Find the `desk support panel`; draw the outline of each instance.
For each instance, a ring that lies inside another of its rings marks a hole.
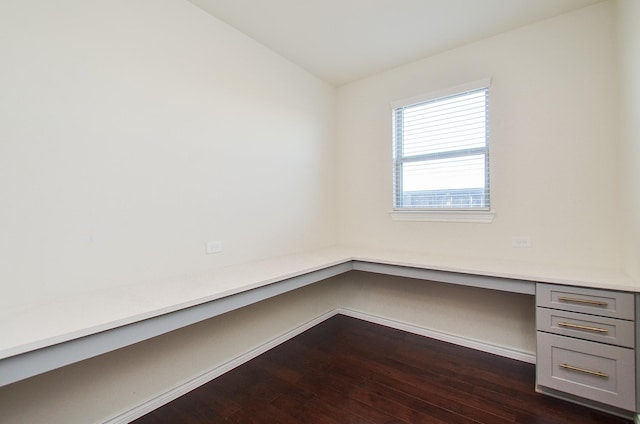
[[[530,281],[463,273],[444,271],[406,266],[383,264],[356,260],[353,263],[353,269],[356,270],[388,275],[461,285],[530,295],[535,295],[535,283]]]

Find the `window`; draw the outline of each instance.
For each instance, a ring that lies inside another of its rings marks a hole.
[[[489,80],[483,80],[430,95],[393,103],[394,173],[394,211],[490,211],[488,115]]]

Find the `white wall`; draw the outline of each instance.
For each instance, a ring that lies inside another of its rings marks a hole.
[[[334,89],[184,0],[34,1],[7,0],[0,2],[0,306],[4,310],[29,302],[128,283],[166,278],[216,267],[307,250],[335,243],[334,176]],[[219,365],[314,318],[335,306],[335,291],[327,284],[295,293],[113,353],[0,388],[0,422],[98,423]],[[219,255],[204,255],[206,240],[221,240],[225,250]]]
[[[456,342],[473,346],[482,345],[482,349],[512,357],[535,356],[536,342],[535,331],[535,300],[533,296],[412,279],[360,272],[352,272],[341,276],[342,284],[339,289],[338,302],[340,307],[350,311],[363,314],[375,322],[391,321],[392,326],[407,327],[421,334],[433,334],[429,331],[435,331],[434,337],[450,340],[452,336],[456,338]]]
[[[341,236],[346,244],[422,252],[620,269],[621,263],[620,190],[619,186],[617,94],[614,4],[605,2],[471,44],[341,87],[338,96],[338,129],[340,172]],[[388,213],[392,208],[392,162],[390,102],[484,78],[491,77],[490,124],[492,206],[497,216],[492,224],[408,222],[392,222]],[[517,249],[511,247],[511,236],[530,236],[533,248]]]
[[[340,234],[345,244],[420,252],[580,266],[594,266],[621,270],[622,263],[619,158],[614,4],[605,2],[440,54],[339,88],[338,99],[339,176],[341,213]],[[392,208],[391,102],[486,77],[492,77],[490,105],[492,204],[496,217],[492,224],[409,222],[392,222],[388,213]],[[346,274],[351,283],[339,299],[345,307],[402,322],[527,353],[535,353],[535,310],[532,298],[461,287],[445,287],[440,284],[363,274]],[[527,249],[511,248],[511,236],[530,236],[534,247]]]
[[[9,0],[0,3],[0,194],[0,280],[2,284],[0,307],[69,293],[176,275],[334,244],[333,159],[335,89],[183,0],[100,1],[65,0],[28,2]],[[222,240],[224,252],[218,255],[204,255],[206,240]]]
[[[624,197],[626,201],[622,204],[622,208],[625,213],[625,259],[624,264],[625,270],[640,282],[640,118],[640,63],[640,2],[633,0],[617,0],[620,56],[620,74],[622,133],[623,147],[621,151],[621,159],[623,166],[622,180],[625,188]]]

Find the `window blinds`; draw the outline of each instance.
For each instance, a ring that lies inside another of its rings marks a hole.
[[[482,86],[444,96],[395,107],[393,115],[394,127],[394,205],[396,209],[489,209],[489,161],[488,138],[488,84],[477,84]]]

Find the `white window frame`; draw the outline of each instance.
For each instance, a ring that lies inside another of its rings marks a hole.
[[[491,209],[491,201],[488,207],[458,208],[448,209],[442,208],[397,207],[397,196],[398,179],[401,178],[402,164],[406,162],[406,158],[402,156],[402,145],[398,145],[397,134],[393,134],[393,210],[390,214],[392,219],[396,221],[423,221],[491,223],[496,215]],[[391,103],[393,128],[396,132],[396,111],[400,108],[406,107],[483,89],[490,89],[491,80],[487,78],[426,94],[396,101]],[[487,190],[487,196],[490,196],[489,140],[487,136],[484,154],[486,159],[485,170],[485,186]]]

